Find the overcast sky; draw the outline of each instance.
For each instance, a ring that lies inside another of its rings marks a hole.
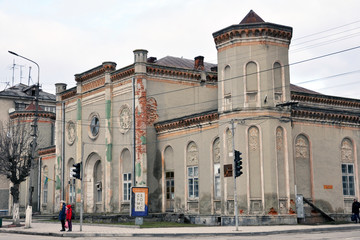
[[[28,84],[29,66],[33,66],[31,75],[33,82],[37,82],[37,67],[27,61],[9,54],[10,50],[33,60],[40,65],[40,83],[45,91],[55,93],[55,83],[67,83],[69,88],[75,86],[74,74],[81,73],[99,65],[105,61],[117,62],[117,69],[133,63],[133,49],[145,49],[149,51],[148,56],[153,56],[159,59],[166,56],[182,57],[190,59],[202,54],[207,62],[217,63],[217,55],[212,33],[231,25],[239,23],[252,8],[264,21],[293,27],[293,37],[289,53],[290,63],[298,63],[290,66],[291,83],[325,94],[359,99],[360,79],[360,42],[360,1],[356,0],[285,0],[262,1],[250,0],[98,0],[0,0],[0,91],[6,87],[5,81],[12,84],[12,66],[15,59],[15,84],[20,83],[20,69],[23,74],[22,82]],[[321,56],[331,54],[326,57],[301,63],[297,62]],[[330,54],[342,51],[342,53]]]

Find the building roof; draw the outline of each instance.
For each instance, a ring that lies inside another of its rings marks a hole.
[[[195,60],[187,59],[180,57],[182,58],[177,57],[167,56],[165,57],[155,61],[154,64],[161,65],[161,66],[174,67],[179,68],[190,69],[194,70],[195,62]],[[204,62],[204,70],[207,71],[211,71],[211,68],[217,66],[217,64],[208,63]]]
[[[2,91],[0,91],[0,97],[20,98],[34,98],[33,91],[34,90],[36,85],[35,84],[30,86],[21,83],[13,86]],[[48,101],[55,101],[57,97],[53,94],[45,92],[40,89],[39,90],[39,100]]]
[[[265,21],[260,17],[252,10],[250,10],[250,11],[244,18],[240,23],[241,24],[260,23],[264,23]]]
[[[297,86],[298,85],[290,84],[290,88],[291,92],[297,92],[304,93],[315,94],[322,95],[322,94],[312,90]]]

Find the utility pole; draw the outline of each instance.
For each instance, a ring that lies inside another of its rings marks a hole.
[[[235,217],[236,231],[238,231],[238,214],[237,197],[236,179],[235,168],[235,161],[233,161],[233,167],[234,185],[234,205]],[[235,128],[234,125],[234,121],[232,118],[231,122],[232,128],[232,141],[234,158],[235,160],[235,151],[234,136],[234,132]]]

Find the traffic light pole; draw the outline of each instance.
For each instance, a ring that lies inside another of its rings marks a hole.
[[[86,143],[82,142],[81,160],[80,169],[80,174],[81,180],[80,178],[81,184],[81,199],[80,216],[80,231],[82,231],[83,217],[83,197],[84,199],[83,194],[83,189],[84,185],[83,180],[84,177],[83,172],[84,171],[83,169],[84,167],[82,163],[83,163],[84,148],[84,144]]]
[[[238,231],[238,214],[237,197],[236,179],[235,168],[235,159],[233,162],[233,167],[234,185],[234,199],[235,217],[236,231]],[[231,122],[232,128],[232,142],[233,148],[234,160],[235,158],[235,151],[234,136],[234,132],[235,128],[234,125],[234,121],[232,118]]]

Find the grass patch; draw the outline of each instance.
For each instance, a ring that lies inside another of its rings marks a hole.
[[[144,221],[140,228],[170,228],[175,227],[173,228],[184,227],[196,227],[203,226],[205,225],[200,225],[183,223],[167,222],[150,222]],[[126,223],[119,223],[117,224],[123,225],[134,226],[135,224],[135,222],[128,222]]]

